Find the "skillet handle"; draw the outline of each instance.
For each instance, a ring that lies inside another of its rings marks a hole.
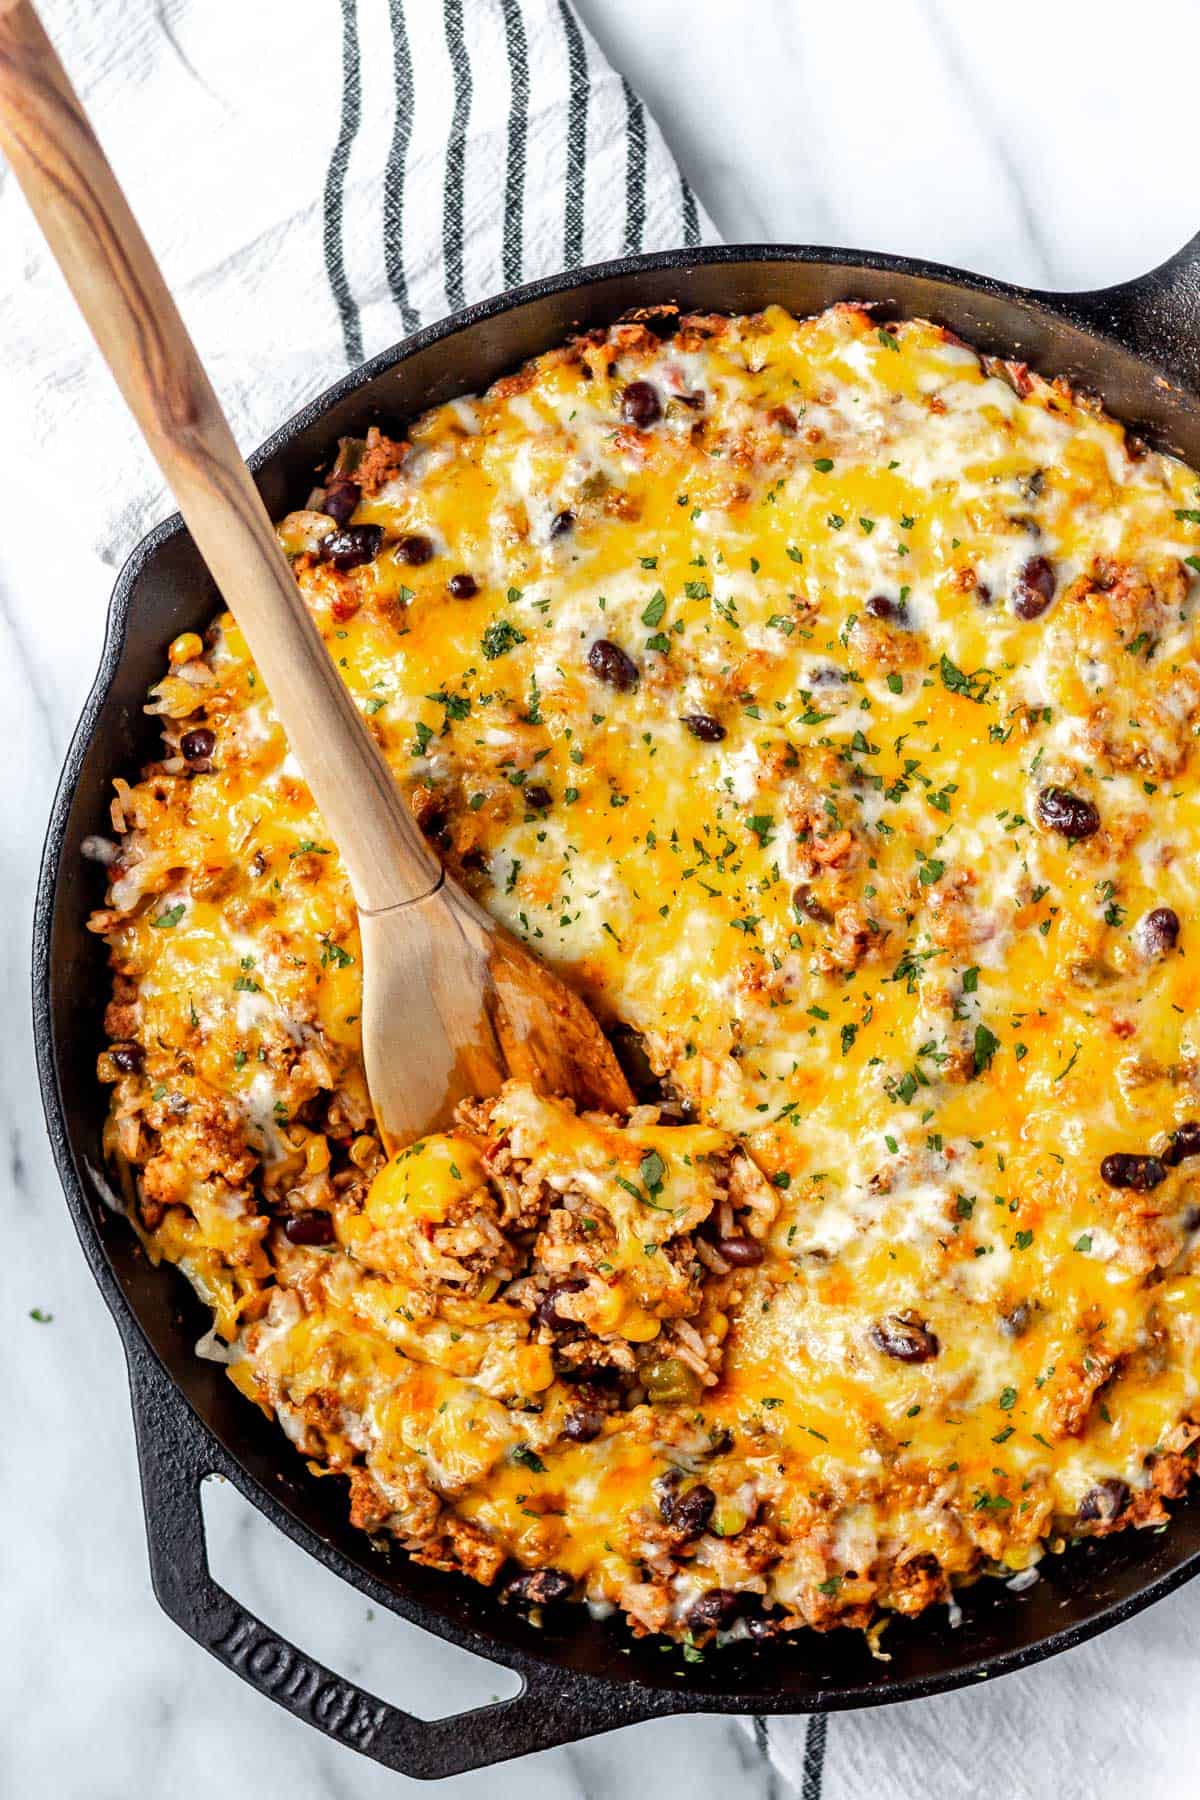
[[[1200,393],[1200,232],[1166,261],[1137,278],[1105,288],[1078,293],[1039,296],[1086,328],[1109,336],[1162,370],[1165,375],[1195,393]]]
[[[646,1705],[621,1688],[529,1661],[522,1669],[523,1690],[512,1699],[436,1720],[421,1720],[339,1676],[276,1633],[215,1582],[208,1566],[200,1489],[205,1476],[219,1472],[245,1492],[241,1472],[193,1412],[144,1344],[130,1343],[128,1361],[152,1583],[158,1601],[168,1616],[201,1646],[258,1691],[336,1741],[405,1776],[429,1779],[446,1777],[630,1723],[676,1706]]]

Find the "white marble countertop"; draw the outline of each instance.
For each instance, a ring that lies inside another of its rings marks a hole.
[[[28,470],[10,441],[0,491],[0,710],[12,782],[0,785],[4,1030],[0,1035],[0,1086],[9,1227],[3,1269],[9,1374],[1,1477],[0,1794],[102,1800],[147,1792],[180,1800],[255,1794],[317,1800],[384,1795],[405,1785],[273,1709],[195,1648],[160,1614],[149,1589],[124,1368],[117,1336],[79,1254],[43,1138],[27,1014],[28,922],[43,825],[57,770],[96,661],[112,567],[80,556],[51,474]],[[1046,286],[1090,286],[1148,269],[1200,227],[1186,74],[1200,62],[1200,12],[1190,0],[1146,0],[1138,7],[1011,0],[1004,9],[916,0],[821,8],[773,0],[738,9],[716,0],[577,0],[581,16],[653,110],[718,228],[728,239],[785,239],[903,251]],[[215,1566],[241,1596],[344,1672],[433,1711],[486,1699],[497,1690],[494,1672],[384,1615],[314,1568],[225,1489],[212,1515]],[[649,1767],[660,1800],[777,1793],[779,1779],[736,1721],[688,1719],[645,1726],[448,1784],[462,1795],[617,1796],[644,1791]],[[1186,1643],[1196,1596],[1181,1595],[1120,1632],[1131,1669]],[[974,1791],[974,1775],[961,1770],[942,1792],[918,1785],[929,1738],[960,1701],[906,1708],[914,1759],[913,1788],[937,1800]],[[988,1787],[998,1796],[1043,1794],[1029,1735]],[[1137,1776],[1126,1747],[1114,1742],[1094,1797],[1127,1792]],[[1028,1676],[1010,1681],[1014,1700],[1035,1710]],[[172,6],[134,7],[146,30]],[[0,258],[0,285],[24,277]],[[70,26],[78,0],[52,9]]]

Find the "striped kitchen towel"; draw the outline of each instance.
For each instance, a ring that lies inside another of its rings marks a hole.
[[[925,1700],[849,1714],[755,1720],[755,1736],[798,1800],[1015,1800],[1125,1800],[1132,1794],[1151,1800],[1194,1800],[1200,1789],[1200,1708],[1195,1703],[1197,1672],[1196,1597],[1186,1588],[1104,1635],[1033,1667]],[[820,1657],[819,1640],[809,1654]]]
[[[712,228],[639,97],[608,62],[565,0],[335,0],[301,7],[287,0],[42,0],[42,14],[164,270],[246,450],[350,366],[460,306],[544,274],[636,251],[712,240]],[[0,415],[28,465],[53,470],[56,490],[71,492],[75,533],[113,563],[171,506],[12,183],[0,169],[0,240],[23,280],[0,284]]]

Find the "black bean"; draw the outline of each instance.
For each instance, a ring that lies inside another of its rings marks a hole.
[[[870,1337],[875,1347],[886,1356],[907,1363],[922,1363],[937,1357],[940,1347],[938,1337],[922,1323],[895,1315],[889,1315],[871,1326]]]
[[[544,1294],[535,1311],[535,1319],[540,1326],[557,1332],[581,1330],[577,1320],[559,1317],[556,1308],[558,1300],[565,1295],[579,1292],[586,1288],[588,1282],[582,1277],[573,1277],[558,1283]]]
[[[1117,1478],[1111,1478],[1100,1482],[1085,1495],[1081,1502],[1076,1516],[1079,1523],[1090,1522],[1111,1523],[1126,1509],[1131,1496],[1130,1489],[1125,1482]]]
[[[527,806],[535,810],[545,810],[551,806],[553,798],[549,789],[541,785],[534,784],[527,785],[522,789]]]
[[[324,502],[321,510],[333,518],[340,527],[348,524],[359,502],[361,490],[358,483],[348,479],[339,477],[330,481],[326,487]]]
[[[574,512],[569,509],[564,509],[557,514],[552,521],[550,528],[550,537],[554,539],[571,531],[575,524],[576,518]]]
[[[209,727],[197,727],[184,734],[180,743],[181,752],[188,762],[205,762],[212,757],[216,746],[216,735]]]
[[[718,1238],[716,1242],[717,1249],[726,1262],[735,1267],[752,1267],[762,1263],[764,1256],[763,1248],[755,1240],[741,1235],[730,1235]]]
[[[1029,559],[1017,574],[1012,593],[1012,610],[1018,618],[1028,621],[1041,617],[1053,599],[1056,589],[1056,578],[1052,565],[1045,556],[1038,555]]]
[[[582,1443],[592,1441],[601,1433],[606,1415],[605,1408],[593,1401],[588,1401],[569,1414],[563,1425],[563,1434],[569,1441]]]
[[[1037,798],[1036,807],[1039,820],[1047,829],[1060,833],[1073,842],[1091,837],[1099,830],[1100,820],[1098,810],[1092,802],[1059,786],[1052,786],[1041,790]]]
[[[630,691],[637,686],[639,679],[639,670],[628,654],[609,640],[601,638],[592,643],[588,657],[589,667],[598,678],[621,691]]]
[[[714,716],[703,714],[682,715],[682,721],[693,736],[706,743],[714,743],[722,741],[727,735],[726,729]]]
[[[575,1587],[573,1578],[563,1571],[552,1567],[524,1571],[508,1582],[502,1595],[506,1601],[523,1605],[536,1606],[555,1604],[570,1599]]]
[[[1022,1301],[1001,1317],[1001,1330],[1009,1337],[1018,1338],[1024,1336],[1028,1329],[1032,1318],[1032,1307],[1028,1302]]]
[[[1171,1167],[1177,1166],[1184,1160],[1200,1155],[1200,1122],[1186,1121],[1172,1133],[1170,1146],[1162,1160]]]
[[[322,1210],[310,1210],[293,1215],[284,1224],[284,1234],[292,1244],[307,1247],[319,1247],[331,1244],[334,1240],[334,1228],[331,1214]]]
[[[793,908],[798,917],[809,919],[819,923],[830,923],[831,915],[827,908],[816,898],[808,884],[802,882],[793,890],[792,899]]]
[[[882,594],[874,594],[865,602],[865,610],[871,617],[903,626],[907,623],[907,607],[898,600]]]
[[[1180,932],[1180,920],[1173,908],[1163,906],[1154,908],[1142,916],[1136,927],[1136,935],[1140,949],[1147,957],[1159,957],[1166,954],[1176,946]]]
[[[423,534],[412,533],[400,537],[395,546],[395,553],[397,561],[414,566],[424,565],[430,561],[434,553],[433,542]]]
[[[144,1052],[138,1044],[130,1042],[111,1045],[109,1051],[112,1062],[122,1074],[133,1074],[141,1071],[144,1061]]]
[[[476,580],[469,572],[460,572],[451,577],[447,585],[449,593],[456,599],[468,599],[475,596],[478,592],[478,584]]]
[[[1112,1153],[1105,1157],[1100,1166],[1101,1179],[1110,1187],[1145,1192],[1155,1190],[1166,1178],[1166,1170],[1162,1161],[1154,1155],[1129,1153]]]
[[[320,548],[324,556],[339,571],[346,572],[373,560],[379,551],[383,536],[382,526],[374,524],[364,524],[348,527],[328,535],[321,541]]]
[[[686,1616],[686,1623],[689,1630],[694,1633],[725,1629],[733,1623],[742,1608],[743,1596],[734,1589],[712,1588],[700,1597],[693,1605]]]
[[[707,1527],[716,1505],[716,1496],[712,1489],[702,1482],[680,1494],[675,1486],[663,1482],[660,1491],[660,1511],[664,1520],[678,1536],[688,1539],[699,1537]]]
[[[645,429],[661,418],[662,408],[657,390],[648,381],[638,380],[626,386],[622,395],[621,408],[624,419],[640,429]]]

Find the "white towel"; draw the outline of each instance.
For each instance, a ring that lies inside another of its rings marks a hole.
[[[548,273],[633,252],[712,240],[713,230],[638,96],[611,66],[565,0],[142,0],[43,0],[42,13],[169,282],[245,451],[354,364],[458,307]],[[1,170],[0,409],[6,437],[72,498],[72,530],[115,563],[171,505],[12,182]]]
[[[800,1800],[1130,1800],[1194,1800],[1199,1791],[1200,1740],[1198,1595],[1187,1586],[1135,1619],[1086,1644],[1024,1671],[927,1700],[863,1712],[755,1721],[755,1734]],[[806,1653],[811,1663],[820,1659],[820,1639]]]

